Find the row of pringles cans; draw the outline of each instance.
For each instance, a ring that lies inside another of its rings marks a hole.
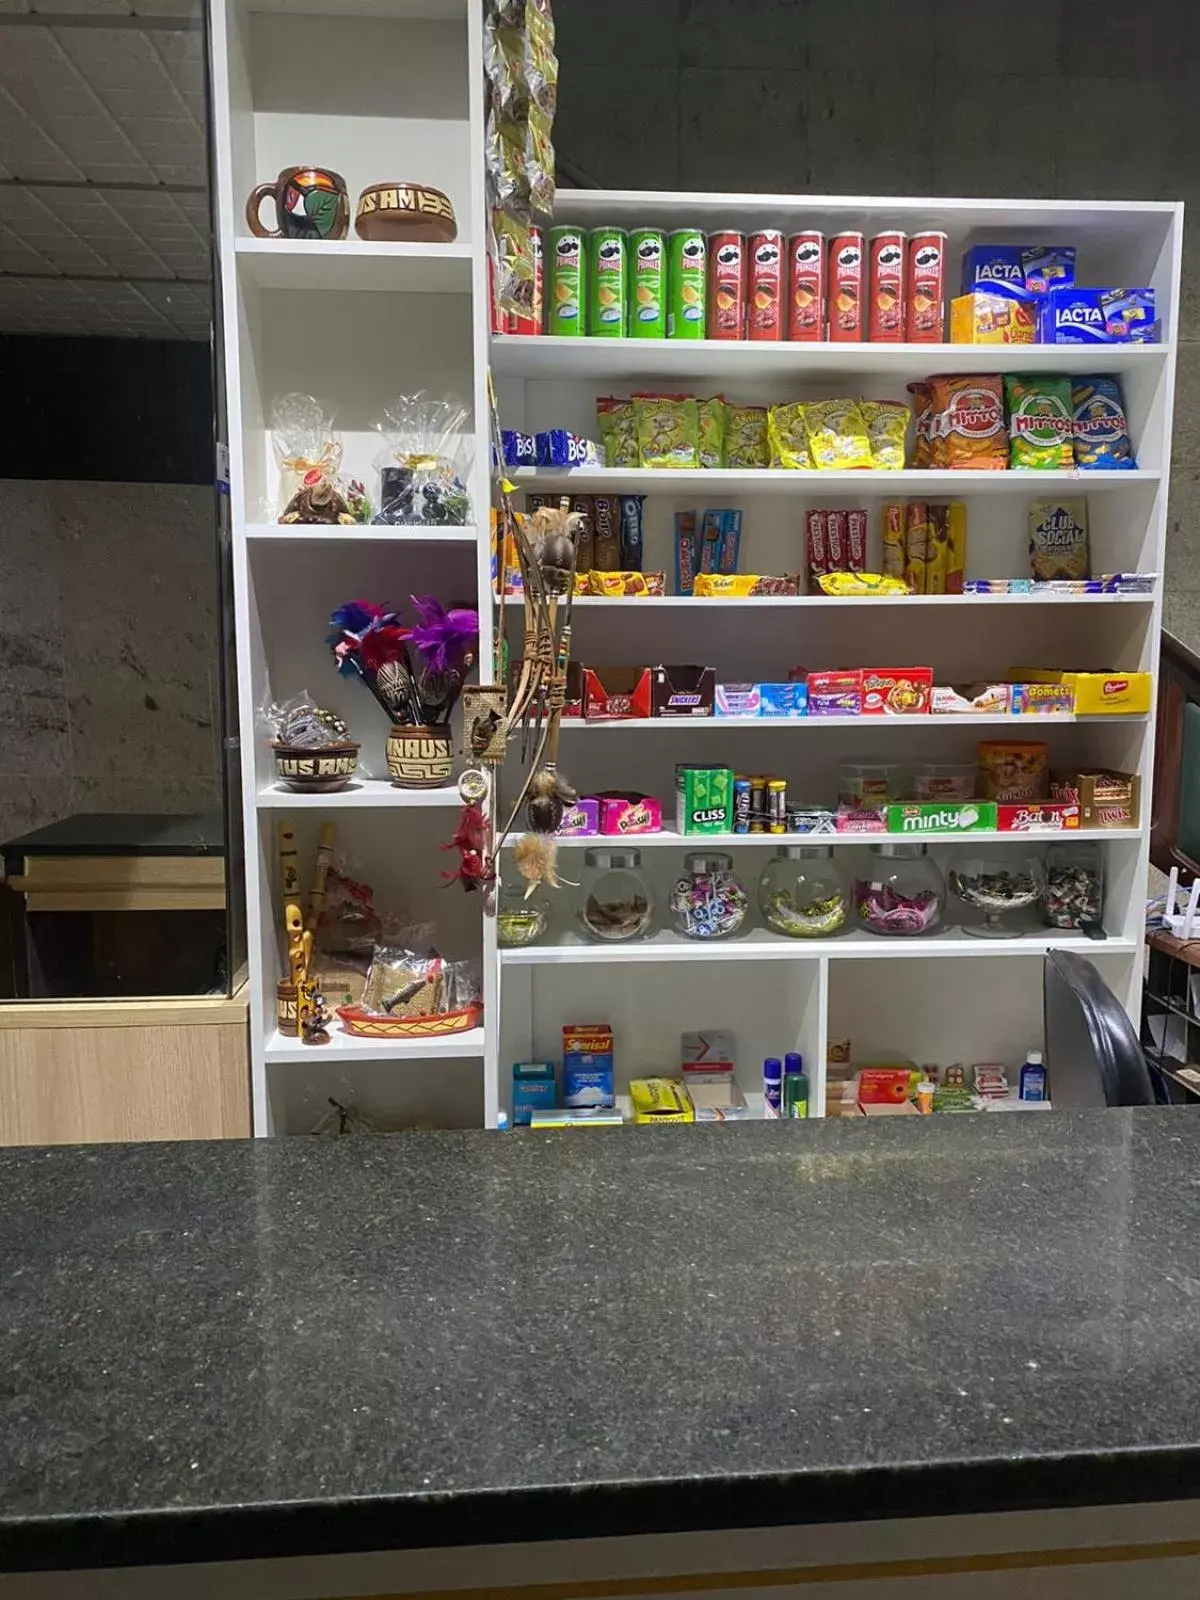
[[[944,335],[946,234],[930,231],[911,236],[894,229],[868,239],[856,231],[827,236],[814,229],[793,234],[767,229],[756,233],[638,230],[598,227],[586,230],[566,226],[534,231],[534,295],[531,313],[520,317],[492,310],[492,332],[570,336],[771,341],[941,342]]]

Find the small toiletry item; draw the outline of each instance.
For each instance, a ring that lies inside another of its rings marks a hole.
[[[763,1072],[764,1092],[764,1118],[769,1119],[779,1119],[781,1115],[783,1070],[780,1058],[766,1058],[764,1062]]]
[[[609,1024],[591,1025],[564,1025],[563,1030],[563,1105],[569,1108],[595,1108],[610,1109],[615,1106],[613,1033]]]
[[[786,1055],[784,1063],[783,1096],[782,1113],[785,1119],[798,1118],[807,1118],[809,1102],[809,1080],[803,1069],[802,1057],[799,1053],[793,1052]]]
[[[1019,1097],[1021,1101],[1040,1102],[1047,1100],[1047,1075],[1041,1051],[1029,1050],[1020,1072],[1019,1085]]]
[[[515,1062],[512,1071],[512,1118],[514,1126],[529,1126],[534,1112],[554,1108],[556,1100],[556,1079],[554,1062],[549,1061]]]

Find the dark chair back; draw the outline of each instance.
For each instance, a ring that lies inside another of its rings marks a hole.
[[[1045,956],[1043,986],[1045,1051],[1051,1100],[1056,1108],[1091,1106],[1127,1106],[1155,1104],[1155,1094],[1139,1040],[1129,1017],[1092,962],[1070,951],[1052,950]]]

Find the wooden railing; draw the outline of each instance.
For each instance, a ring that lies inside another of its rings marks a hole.
[[[1200,657],[1165,629],[1161,632],[1159,689],[1156,713],[1156,740],[1152,800],[1151,861],[1164,873],[1178,866],[1181,882],[1190,883],[1192,874],[1200,873],[1200,861],[1194,860],[1180,848],[1181,788],[1185,754],[1185,708],[1190,704],[1200,709]],[[1189,834],[1196,832],[1194,822]]]

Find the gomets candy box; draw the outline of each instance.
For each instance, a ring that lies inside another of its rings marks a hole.
[[[1039,684],[1059,685],[1073,694],[1073,708],[1076,715],[1118,714],[1123,715],[1147,715],[1151,708],[1151,674],[1143,672],[1076,672],[1053,670],[1034,670],[1022,668],[1013,672],[1013,678],[1028,686]]]

